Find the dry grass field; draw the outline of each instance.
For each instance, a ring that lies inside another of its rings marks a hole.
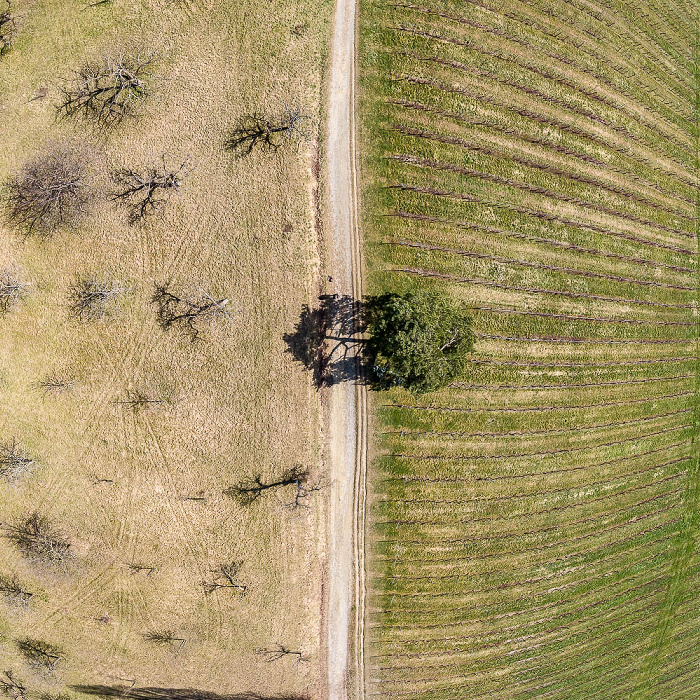
[[[57,567],[28,561],[6,538],[0,539],[0,575],[17,577],[34,596],[22,607],[0,600],[0,670],[11,670],[31,694],[76,695],[73,685],[196,688],[222,694],[247,692],[322,697],[320,638],[325,530],[325,492],[313,494],[306,509],[290,509],[294,487],[269,492],[247,508],[222,495],[223,489],[252,474],[271,476],[300,463],[321,477],[322,431],[319,397],[308,375],[289,359],[282,336],[293,329],[301,307],[318,294],[318,196],[315,180],[322,83],[332,8],[331,0],[143,0],[117,0],[89,7],[83,0],[15,0],[16,34],[12,49],[0,58],[0,180],[4,182],[53,140],[90,145],[95,183],[104,190],[111,168],[190,160],[194,170],[161,214],[140,225],[128,225],[125,212],[102,197],[79,227],[60,230],[46,240],[23,238],[4,219],[0,226],[0,269],[12,269],[31,286],[23,303],[0,319],[0,444],[17,439],[38,463],[34,472],[15,483],[0,482],[0,522],[11,526],[35,511],[50,519],[71,542],[71,559]],[[84,61],[121,52],[156,52],[152,94],[137,108],[137,117],[102,135],[79,120],[56,120],[58,89]],[[310,116],[310,142],[237,160],[222,147],[228,132],[238,118],[254,111],[280,111],[285,103],[303,105]],[[151,297],[157,282],[190,294],[202,289],[229,302],[232,317],[205,328],[198,342],[158,327]],[[78,275],[117,280],[128,290],[110,315],[101,321],[79,322],[68,315],[68,289]],[[16,643],[27,636],[60,647],[53,672],[31,664]],[[217,565],[243,561],[237,580],[248,588],[244,597],[229,587],[205,593]],[[305,661],[295,665],[293,656],[270,662],[254,651],[282,645],[304,652]],[[74,381],[69,391],[44,393],[36,384],[52,375]],[[167,402],[137,410],[120,403],[135,391]],[[176,641],[159,645],[145,635],[172,630]],[[132,571],[131,564],[154,568]]]
[[[689,700],[698,696],[700,477],[698,458],[698,56],[697,5],[683,0],[443,0],[415,1],[365,0],[362,4],[361,130],[364,145],[364,225],[371,293],[431,285],[472,308],[477,342],[468,374],[445,390],[418,397],[396,389],[378,399],[380,450],[373,469],[371,631],[369,676],[379,697],[448,700],[555,698],[563,700]]]

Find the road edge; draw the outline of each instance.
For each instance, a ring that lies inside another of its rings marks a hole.
[[[367,493],[368,394],[362,380],[360,362],[356,359],[358,382],[335,385],[332,389],[329,416],[329,453],[331,481],[329,602],[327,623],[328,687],[330,700],[348,700],[351,676],[353,681],[353,695],[359,700],[365,699],[364,649],[366,574],[365,547],[365,525]],[[349,294],[356,299],[362,299],[362,250],[359,226],[358,188],[355,125],[356,57],[358,6],[357,0],[336,0],[333,25],[328,113],[327,152],[329,210],[331,222],[329,267],[334,280],[333,291],[340,294]]]

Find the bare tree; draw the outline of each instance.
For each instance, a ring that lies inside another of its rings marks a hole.
[[[45,152],[26,163],[20,171],[6,183],[4,200],[8,219],[28,236],[34,235],[49,236],[60,226],[75,224],[91,199],[92,193],[88,180],[86,156],[84,152],[64,144],[55,143]]]
[[[118,300],[127,290],[116,281],[101,281],[93,277],[75,279],[69,290],[69,312],[71,316],[81,321],[93,321],[105,318]]]
[[[151,215],[161,210],[173,194],[179,191],[185,178],[190,174],[191,168],[188,157],[176,167],[170,167],[163,156],[162,165],[151,166],[141,171],[130,168],[120,168],[111,174],[116,189],[111,196],[112,201],[127,208],[129,221],[132,225],[142,221]]]
[[[310,140],[305,128],[311,117],[299,107],[291,107],[286,105],[281,114],[272,116],[256,113],[245,116],[240,119],[225,142],[224,147],[239,157],[248,156],[256,147],[262,150],[275,152],[283,145],[289,143],[297,145],[302,141]]]
[[[264,649],[260,648],[255,650],[256,655],[263,657],[266,662],[271,663],[286,657],[289,656],[295,658],[295,665],[297,665],[301,662],[307,662],[309,657],[305,657],[301,651],[294,651],[279,643],[274,649]]]
[[[154,77],[149,68],[155,59],[155,54],[139,55],[120,54],[116,57],[87,62],[76,72],[72,80],[61,88],[61,100],[57,107],[58,114],[67,117],[81,117],[87,120],[91,120],[99,127],[105,128],[114,126],[120,123],[127,117],[133,115],[136,105],[150,94],[149,82]]]
[[[14,700],[25,700],[28,694],[27,689],[21,681],[14,676],[14,672],[10,670],[6,670],[0,677],[0,692]]]
[[[14,482],[33,471],[36,466],[35,461],[15,438],[10,443],[0,443],[0,477],[8,482]]]
[[[129,569],[133,574],[140,573],[144,574],[149,577],[153,574],[157,567],[152,566],[144,565],[146,564],[132,562],[127,565]]]
[[[17,524],[6,524],[2,526],[4,536],[12,542],[24,555],[33,560],[51,563],[59,563],[68,558],[71,545],[69,541],[59,532],[55,528],[49,520],[36,511]]]
[[[228,588],[238,590],[242,597],[247,592],[247,586],[240,583],[237,579],[238,574],[242,566],[242,562],[234,562],[226,564],[222,564],[212,571],[214,577],[209,581],[202,582],[207,595],[219,589]]]
[[[224,491],[225,495],[237,501],[242,505],[248,505],[252,503],[256,500],[266,491],[290,485],[296,485],[300,482],[305,483],[309,476],[309,470],[301,465],[295,465],[295,466],[285,469],[279,477],[270,481],[264,481],[261,475],[257,475],[247,479],[234,486],[230,487]]]
[[[70,391],[74,387],[75,381],[69,377],[58,373],[54,371],[42,379],[37,381],[34,386],[39,391],[46,395]]]
[[[204,491],[200,490],[196,495],[181,496],[181,500],[184,501],[197,502],[206,503],[208,499]]]
[[[177,653],[179,653],[186,642],[184,638],[177,637],[175,632],[171,630],[165,630],[161,631],[154,631],[146,633],[143,635],[146,640],[158,645],[171,645],[177,642],[179,642]]]
[[[160,326],[165,330],[173,328],[178,328],[193,341],[197,339],[200,331],[199,327],[201,323],[211,322],[217,319],[232,317],[227,307],[230,302],[228,298],[218,299],[201,289],[195,298],[180,297],[170,291],[169,284],[157,285],[152,300],[156,307],[157,319]]]
[[[9,312],[23,299],[27,292],[29,285],[20,281],[11,271],[0,271],[0,314]]]
[[[294,499],[289,503],[285,504],[283,506],[295,509],[302,508],[309,508],[306,499],[313,493],[320,491],[327,485],[319,481],[311,484],[305,479],[300,479],[295,482],[296,488],[294,494]]]
[[[115,401],[116,404],[125,406],[131,409],[134,413],[138,413],[147,408],[168,403],[167,399],[161,398],[155,398],[147,394],[140,389],[134,390],[128,389],[126,393],[126,397]]]
[[[15,29],[15,25],[14,18],[11,12],[12,8],[9,0],[5,0],[5,7],[0,13],[0,56],[1,56],[8,51],[11,45]]]
[[[29,602],[29,600],[35,595],[27,590],[15,575],[0,575],[0,592],[5,599],[10,603],[16,605],[23,605]]]
[[[18,649],[31,665],[46,671],[52,672],[55,668],[56,664],[63,658],[60,648],[45,641],[31,638],[26,638],[15,642]]]

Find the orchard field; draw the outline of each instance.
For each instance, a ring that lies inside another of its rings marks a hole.
[[[81,691],[142,697],[210,698],[251,693],[258,697],[321,697],[324,683],[321,638],[325,573],[325,494],[312,494],[296,509],[294,484],[267,489],[254,503],[243,504],[229,489],[258,475],[266,484],[291,470],[307,470],[314,482],[322,476],[322,422],[319,396],[310,378],[289,356],[282,336],[295,327],[301,307],[318,296],[320,256],[318,159],[323,77],[332,10],[331,0],[291,0],[284,2],[192,0],[11,0],[12,44],[0,57],[0,281],[19,280],[24,294],[0,313],[0,693],[12,698],[76,698]],[[24,181],[28,162],[44,162],[56,144],[81,155],[92,202],[77,222],[37,234],[18,224],[8,203],[10,182]],[[148,88],[126,119],[104,128],[90,111],[69,116],[56,111],[67,89],[76,89],[76,73],[88,64],[95,72],[120,62],[150,61],[141,73]],[[238,157],[226,146],[234,126],[249,115],[277,115],[296,107],[303,109],[305,138]],[[181,187],[150,215],[137,222],[115,198],[115,188],[154,168],[180,168]],[[79,280],[106,284],[113,293],[103,314],[75,312]],[[198,338],[164,323],[163,310],[206,309],[207,299],[217,303],[197,322]],[[184,302],[153,303],[158,285],[164,285]]]
[[[689,700],[698,696],[700,480],[698,457],[698,7],[683,0],[504,0],[442,0],[418,1],[362,0],[360,90],[364,228],[370,293],[434,286],[472,308],[476,344],[467,375],[444,390],[418,397],[397,389],[376,399],[379,440],[372,473],[369,679],[380,697],[435,700],[522,699]]]

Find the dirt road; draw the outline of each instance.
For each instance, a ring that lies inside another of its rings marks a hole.
[[[330,516],[330,575],[327,638],[329,699],[364,698],[364,606],[365,576],[364,551],[365,487],[367,444],[367,392],[360,383],[344,382],[333,387],[330,408],[331,509]],[[337,0],[335,12],[328,117],[328,156],[331,232],[331,257],[329,264],[332,271],[334,293],[351,295],[358,300],[362,296],[361,251],[357,217],[357,195],[354,116],[356,0]]]

